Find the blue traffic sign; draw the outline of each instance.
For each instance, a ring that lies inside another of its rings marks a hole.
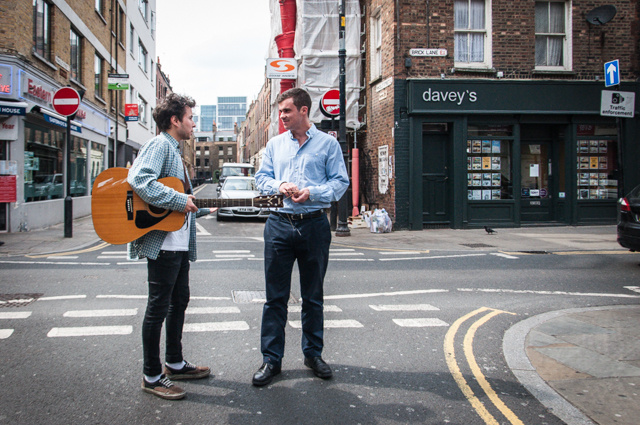
[[[620,84],[620,73],[619,60],[615,60],[604,63],[605,83],[605,87],[608,87]]]

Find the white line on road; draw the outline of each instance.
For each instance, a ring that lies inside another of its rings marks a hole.
[[[77,259],[80,257],[76,256],[50,256],[46,257],[47,260],[60,260],[64,259],[65,260]],[[57,262],[59,261],[55,261]]]
[[[476,292],[499,293],[525,294],[544,295],[558,295],[581,296],[599,297],[618,298],[632,298],[636,299],[640,298],[640,295],[619,294],[597,293],[584,293],[576,292],[554,291],[545,291],[523,290],[497,289],[481,288],[458,288],[457,290],[461,292]]]
[[[97,295],[96,298],[101,299],[146,299],[149,297],[145,295]]]
[[[4,301],[0,301],[0,305],[11,304],[29,303],[35,301],[35,299],[34,298],[31,298],[27,299],[16,299]]]
[[[127,251],[104,251],[99,254],[106,255],[127,255]]]
[[[492,253],[490,254],[496,256],[501,257],[507,259],[519,259],[519,257],[506,254],[502,253]]]
[[[350,262],[348,261],[355,262],[372,262],[375,260],[371,259],[361,259],[355,258],[351,259],[345,258],[329,258],[329,261],[337,261]]]
[[[88,265],[90,266],[97,265],[101,266],[110,265],[110,263],[104,263],[82,262],[64,262],[54,261],[56,262],[50,261],[6,261],[2,260],[4,261],[0,261],[0,264],[11,264],[34,265]]]
[[[190,299],[193,300],[229,300],[232,298],[230,297],[219,297],[199,296],[191,296]]]
[[[405,305],[400,304],[396,305],[369,305],[370,308],[376,311],[439,311],[439,308],[433,306],[428,304],[407,304]]]
[[[435,318],[414,318],[412,319],[393,319],[393,322],[402,327],[432,327],[449,326],[449,324],[439,319]]]
[[[30,317],[32,313],[31,311],[27,311],[23,312],[16,312],[0,313],[0,319],[22,319]]]
[[[0,339],[5,339],[11,336],[14,331],[14,329],[0,329]]]
[[[361,323],[355,320],[324,320],[324,328],[360,328],[365,327]],[[294,328],[298,329],[302,328],[302,321],[289,321],[290,326]]]
[[[353,252],[356,250],[352,249],[338,249],[330,248],[329,252],[331,253],[338,252]]]
[[[203,332],[222,331],[249,330],[250,328],[246,322],[242,321],[235,321],[231,322],[220,322],[198,323],[189,323],[184,325],[183,332]]]
[[[216,254],[216,258],[235,259],[249,258],[253,258],[256,256],[252,254]]]
[[[79,317],[83,318],[96,317],[112,317],[133,316],[137,315],[138,309],[134,308],[135,309],[116,309],[94,310],[76,310],[68,311],[63,314],[63,317]]]
[[[200,259],[195,262],[197,263],[214,262],[233,261],[239,261],[243,259],[241,258],[218,258],[216,259]],[[248,258],[249,260],[252,258]]]
[[[47,335],[49,337],[64,337],[87,336],[126,335],[132,334],[132,326],[95,326],[93,327],[76,327],[52,328]]]
[[[188,307],[185,313],[188,314],[221,314],[240,313],[240,309],[236,307]]]
[[[116,263],[116,265],[126,266],[127,265],[146,265],[147,263],[146,261],[140,260],[136,260],[138,261],[134,261],[120,262]]]
[[[127,259],[127,255],[101,255],[97,256],[97,259],[107,259],[111,260],[120,259]]]
[[[331,299],[341,299],[360,298],[364,298],[384,296],[412,295],[420,294],[435,293],[444,293],[449,292],[449,290],[443,289],[429,289],[427,290],[423,290],[401,291],[381,293],[370,293],[356,294],[334,295],[324,296],[324,300]]]
[[[197,234],[198,235],[206,236],[210,236],[211,235],[200,223],[196,222]]]
[[[323,309],[325,313],[326,312],[342,312],[342,308],[341,310],[338,306],[332,305],[324,305]],[[291,313],[298,313],[302,311],[302,306],[289,306],[287,310]]]
[[[85,299],[87,295],[67,295],[63,296],[56,296],[44,297],[38,298],[38,301],[57,301],[62,300],[81,299]]]
[[[469,254],[447,255],[435,256],[423,257],[419,257],[397,258],[382,258],[378,261],[392,261],[413,260],[426,260],[437,259],[460,258],[466,257],[483,256],[487,255],[483,253],[479,253],[477,254]]]
[[[625,286],[622,288],[626,289],[631,290],[629,291],[640,293],[640,287],[638,286]]]
[[[248,250],[213,250],[212,253],[217,254],[234,254],[249,253],[252,251]]]
[[[425,252],[421,251],[379,251],[378,254],[383,255],[409,255],[422,254]]]
[[[364,254],[365,253],[349,252],[333,252],[329,254],[333,256],[363,256]]]

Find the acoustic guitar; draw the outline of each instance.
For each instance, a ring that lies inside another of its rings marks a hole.
[[[113,244],[124,244],[139,238],[152,230],[175,231],[183,226],[185,219],[185,213],[177,211],[159,208],[146,203],[135,193],[127,182],[128,169],[115,167],[106,170],[98,175],[93,185],[91,206],[94,229],[100,238],[106,242]],[[246,199],[195,199],[194,203],[199,208],[239,206],[251,206],[261,208],[278,208],[283,206],[283,195],[269,195]],[[184,193],[183,181],[175,177],[168,177],[157,180],[161,183],[179,192]]]

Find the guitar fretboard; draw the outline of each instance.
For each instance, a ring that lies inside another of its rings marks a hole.
[[[227,207],[250,206],[254,206],[253,199],[196,199],[194,202],[198,208]]]

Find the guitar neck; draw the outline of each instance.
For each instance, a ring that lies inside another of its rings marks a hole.
[[[248,199],[195,199],[194,204],[199,208],[229,207],[250,206],[254,206],[254,200],[250,198]]]

